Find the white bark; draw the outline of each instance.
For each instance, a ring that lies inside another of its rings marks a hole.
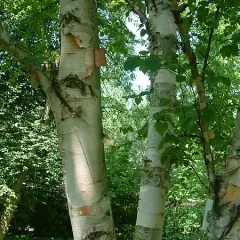
[[[226,171],[220,179],[221,180],[221,184],[218,189],[215,189],[215,197],[213,206],[212,210],[208,212],[208,228],[207,230],[209,239],[212,240],[218,239],[225,240],[225,239],[238,240],[240,239],[240,184],[239,179],[240,181],[240,112],[238,112],[236,120],[235,129],[233,137],[233,142],[231,146],[229,151],[229,155],[227,161],[227,167]]]
[[[100,102],[101,98],[100,91],[100,80],[99,69],[94,66],[94,50],[98,45],[95,1],[91,0],[60,0],[61,14],[61,56],[58,80],[52,83],[57,96],[49,101],[54,114],[58,129],[60,150],[62,155],[66,192],[74,238],[75,240],[92,239],[111,240],[115,238],[110,201],[107,184],[107,179],[104,158],[104,154],[102,128]]]
[[[163,153],[167,146],[166,144],[159,151],[159,145],[166,133],[166,131],[162,136],[154,130],[156,121],[153,118],[154,113],[158,113],[164,110],[168,109],[170,115],[173,117],[173,103],[175,98],[176,76],[169,70],[163,67],[151,78],[152,87],[151,94],[151,102],[146,152],[146,162],[142,172],[138,211],[135,235],[135,240],[158,240],[162,239],[163,226],[164,222],[166,200],[169,181],[169,175],[170,163],[168,162],[163,164],[161,160]],[[149,21],[148,19],[150,34],[149,35],[151,53],[166,59],[170,53],[175,53],[176,37],[176,28],[171,10],[170,9],[170,2],[167,0],[155,0],[155,6],[150,3]],[[162,98],[171,100],[168,106],[161,106],[160,101]],[[170,122],[168,122],[169,129],[172,133],[173,129]]]
[[[9,52],[21,62],[28,72],[32,79],[34,85],[39,83],[45,92],[54,115],[58,130],[60,150],[62,155],[67,199],[68,199],[69,211],[75,240],[92,239],[107,240],[111,240],[115,239],[114,227],[112,217],[109,194],[107,186],[107,179],[104,158],[103,140],[100,101],[101,102],[99,69],[94,66],[94,49],[98,47],[97,25],[96,20],[97,16],[95,4],[95,0],[60,0],[61,14],[61,56],[59,74],[58,79],[52,82],[35,66],[29,61],[27,53],[20,48],[17,48],[18,44],[13,40],[0,23],[0,44]]]

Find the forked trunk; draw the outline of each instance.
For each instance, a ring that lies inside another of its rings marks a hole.
[[[151,91],[151,103],[149,117],[149,123],[147,141],[145,164],[142,171],[139,202],[135,235],[135,240],[160,240],[162,237],[165,212],[165,207],[169,181],[170,162],[162,163],[162,154],[169,145],[164,145],[159,151],[159,145],[161,141],[165,136],[168,131],[172,131],[172,121],[164,122],[168,125],[168,129],[163,134],[159,134],[155,129],[156,120],[154,120],[154,114],[156,113],[160,114],[164,111],[167,111],[168,116],[173,120],[173,105],[175,97],[176,80],[175,75],[169,70],[164,62],[162,67],[152,76],[151,81],[152,88]],[[171,54],[175,53],[176,39],[176,29],[172,13],[170,9],[170,2],[167,0],[154,0],[155,4],[150,4],[149,7],[149,21],[148,19],[150,46],[151,54],[157,55],[162,59],[167,59]],[[162,101],[166,103],[166,99],[170,103],[161,105]]]

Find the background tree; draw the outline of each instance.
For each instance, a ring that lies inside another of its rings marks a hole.
[[[170,6],[169,0],[159,1],[126,1],[131,10],[138,16],[141,22],[140,28],[142,28],[141,35],[148,34],[149,45],[148,47],[149,51],[140,52],[141,56],[129,58],[125,65],[125,70],[132,70],[138,67],[145,72],[149,72],[151,83],[150,95],[151,101],[150,106],[146,154],[142,171],[137,220],[136,224],[135,239],[161,239],[162,237],[166,203],[169,180],[170,162],[163,158],[162,154],[171,143],[166,144],[164,143],[159,147],[160,142],[164,139],[166,135],[172,135],[174,130],[173,127],[174,118],[173,113],[175,97],[176,83],[175,74],[173,73],[174,67],[170,66],[176,54],[176,28]],[[163,113],[166,113],[163,118]]]

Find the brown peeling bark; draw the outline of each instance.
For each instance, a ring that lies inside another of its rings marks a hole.
[[[92,205],[88,206],[85,206],[77,208],[77,211],[83,216],[89,216],[93,215],[94,211],[94,206]]]
[[[227,202],[234,202],[239,199],[240,199],[240,187],[237,186],[233,184],[228,184],[225,197],[224,196],[224,201]]]
[[[104,48],[95,48],[95,67],[99,67],[104,66],[106,65],[106,61],[105,50]]]
[[[216,179],[215,172],[213,155],[211,150],[210,141],[212,135],[207,122],[203,119],[201,111],[207,107],[207,103],[205,91],[202,79],[198,67],[196,56],[193,50],[187,33],[184,26],[183,21],[181,14],[184,8],[178,5],[177,0],[172,0],[172,12],[176,22],[178,29],[178,31],[182,39],[183,45],[182,49],[188,61],[191,66],[191,71],[192,77],[195,82],[196,87],[198,96],[198,107],[197,112],[198,110],[199,125],[201,130],[202,140],[204,155],[205,164],[208,172],[208,176],[210,187],[210,193],[214,199],[215,179]]]

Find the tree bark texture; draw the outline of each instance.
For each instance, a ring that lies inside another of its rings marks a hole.
[[[231,146],[229,150],[229,154],[227,160],[227,166],[226,170],[223,174],[218,177],[219,185],[216,184],[215,195],[212,210],[208,212],[208,216],[207,218],[208,224],[208,228],[207,230],[209,239],[212,240],[226,240],[224,239],[239,240],[240,238],[240,112],[238,112],[236,120],[235,129],[233,136],[233,141]]]
[[[94,0],[60,0],[61,16],[60,26],[61,40],[61,54],[58,78],[52,82],[53,88],[55,95],[50,101],[51,107],[54,114],[57,125],[61,155],[63,160],[63,167],[67,200],[74,238],[76,240],[94,239],[109,240],[115,239],[114,228],[108,188],[104,156],[103,138],[101,117],[101,106],[100,79],[99,68],[95,68],[95,50],[98,46],[97,14]]]
[[[135,234],[135,240],[158,240],[162,239],[163,228],[165,213],[165,207],[169,181],[170,161],[163,163],[162,154],[169,145],[164,143],[163,148],[159,149],[159,144],[165,136],[167,132],[171,132],[173,134],[172,120],[174,122],[173,109],[173,105],[175,97],[176,81],[175,74],[170,71],[162,60],[162,66],[158,71],[151,76],[151,83],[152,87],[151,92],[151,100],[148,131],[145,162],[142,171],[137,220]],[[154,1],[149,1],[149,16],[147,26],[149,34],[150,46],[150,53],[156,55],[163,59],[167,59],[172,54],[176,53],[176,28],[170,6],[170,2],[167,0],[156,0]],[[154,118],[155,113],[162,113],[163,111],[167,112],[172,121],[167,121],[168,129],[161,136],[155,129],[156,120]],[[161,99],[169,99],[169,104],[165,105],[161,105]]]
[[[33,85],[40,84],[47,97],[56,121],[59,139],[59,145],[63,162],[63,166],[66,194],[68,201],[69,211],[74,237],[75,240],[85,240],[89,239],[104,240],[111,240],[115,239],[115,235],[105,166],[101,114],[100,72],[97,64],[95,64],[95,53],[98,46],[97,14],[94,0],[60,0],[61,16],[60,26],[61,42],[61,54],[58,79],[51,79],[47,76],[28,59],[29,53],[21,49],[16,41],[11,38],[0,22],[0,44],[20,62],[27,71],[31,79]]]

